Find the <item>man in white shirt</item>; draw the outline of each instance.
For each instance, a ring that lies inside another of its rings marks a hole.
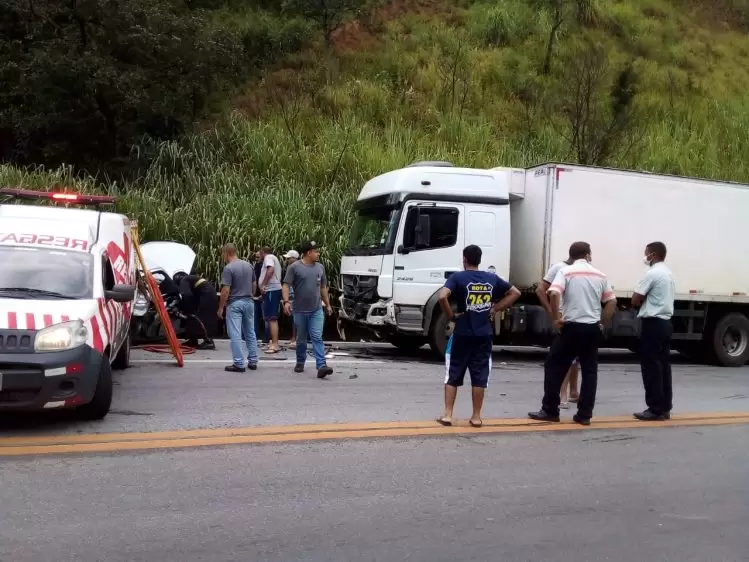
[[[648,407],[645,411],[634,414],[635,418],[645,421],[660,421],[669,419],[672,406],[672,375],[670,361],[670,341],[673,330],[671,320],[674,310],[675,284],[671,270],[665,265],[666,247],[662,242],[652,242],[646,246],[644,260],[649,269],[639,284],[632,298],[632,306],[639,309],[638,317],[641,321],[639,353],[646,403]]]
[[[549,289],[551,305],[556,325],[560,330],[560,336],[553,344],[545,364],[544,393],[541,411],[528,413],[531,419],[550,422],[559,422],[560,389],[566,373],[575,356],[579,358],[582,376],[582,382],[577,412],[573,418],[574,422],[584,425],[590,424],[596,397],[598,348],[603,329],[609,325],[615,311],[616,299],[605,275],[590,264],[592,257],[590,245],[585,242],[576,242],[571,245],[569,253],[573,263],[560,269]],[[560,312],[560,301],[564,295]]]
[[[261,273],[258,282],[258,287],[262,295],[262,308],[264,320],[267,322],[270,330],[270,343],[266,352],[269,354],[274,354],[280,351],[278,339],[279,339],[279,332],[278,319],[280,310],[281,298],[281,266],[277,257],[272,253],[272,249],[268,246],[264,246],[261,251],[262,263]]]
[[[538,285],[536,292],[537,297],[551,318],[552,324],[555,320],[548,296],[548,291],[551,285],[560,269],[572,264],[574,260],[568,259],[554,264],[549,269]],[[569,394],[569,402],[575,403],[579,400],[578,385],[578,373],[579,363],[576,357],[566,374],[561,389],[561,399],[560,408],[565,409],[570,408],[566,398]]]

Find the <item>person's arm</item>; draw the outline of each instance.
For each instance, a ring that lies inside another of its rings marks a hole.
[[[552,318],[552,311],[551,306],[548,295],[548,291],[550,287],[550,283],[545,280],[541,280],[536,289],[535,293],[541,305]]]
[[[560,309],[560,302],[562,294],[565,292],[567,280],[562,269],[560,270],[555,277],[548,290],[551,312],[551,316],[555,324],[559,329],[564,323]]]
[[[232,273],[226,266],[222,273],[221,282],[222,286],[220,292],[217,314],[219,318],[223,318],[224,312],[229,295],[232,281]]]
[[[293,263],[292,265],[288,267],[283,280],[282,290],[282,294],[283,310],[286,315],[291,315],[291,305],[289,297],[289,287],[293,285],[295,278],[295,268]]]
[[[640,308],[644,302],[647,294],[651,290],[653,282],[653,278],[649,270],[639,283],[637,288],[633,294],[631,299],[632,307],[635,308]]]
[[[606,281],[606,286],[601,300],[604,305],[602,312],[601,325],[602,329],[607,329],[610,325],[616,310],[616,297],[608,281]]]
[[[326,309],[326,311],[329,315],[332,314],[332,308],[330,304],[329,297],[329,291],[325,271],[323,267],[320,284],[320,289],[321,299]]]
[[[506,283],[504,284],[509,288],[504,292],[504,296],[497,301],[495,303],[492,308],[492,314],[510,308],[519,298],[522,295],[521,291],[514,286],[510,286]]]
[[[439,297],[438,297],[440,306],[448,321],[449,322],[455,320],[459,315],[454,314],[451,306],[449,300],[452,293],[456,289],[455,274],[452,274],[446,281],[444,285],[440,290]]]

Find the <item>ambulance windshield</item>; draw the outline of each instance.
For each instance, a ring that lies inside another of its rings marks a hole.
[[[7,247],[0,246],[0,298],[57,299],[93,299],[93,264],[91,255],[87,253],[29,248]]]

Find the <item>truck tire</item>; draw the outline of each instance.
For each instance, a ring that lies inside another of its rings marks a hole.
[[[129,332],[112,364],[112,368],[115,370],[124,370],[130,367],[131,336]]]
[[[77,418],[84,420],[98,420],[102,419],[108,414],[111,404],[113,387],[112,372],[108,357],[104,354],[102,362],[95,392],[91,402],[78,407],[76,410]]]
[[[426,339],[424,337],[414,336],[399,335],[388,337],[389,343],[401,351],[409,352],[418,350],[426,343]]]
[[[446,333],[447,325],[447,318],[440,308],[434,314],[428,337],[430,347],[433,353],[442,359],[444,359],[447,346],[448,337]]]
[[[712,350],[718,364],[728,367],[741,367],[749,361],[749,318],[740,313],[728,313],[719,320],[712,333]]]

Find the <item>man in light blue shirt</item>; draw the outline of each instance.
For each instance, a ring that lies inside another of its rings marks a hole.
[[[671,270],[665,265],[666,247],[662,242],[652,242],[646,246],[644,260],[649,269],[639,284],[632,298],[632,306],[639,309],[638,317],[641,321],[639,353],[647,410],[633,414],[636,418],[643,421],[660,421],[669,419],[672,406],[672,375],[670,361],[670,341],[673,330],[671,320],[674,312],[675,284]]]

